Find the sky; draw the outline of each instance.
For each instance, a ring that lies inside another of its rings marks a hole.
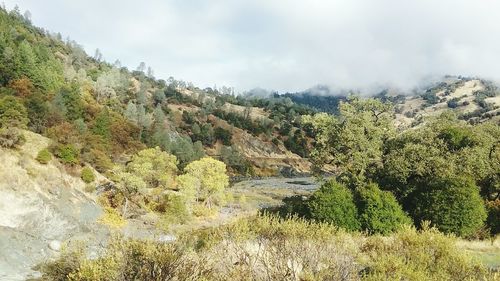
[[[477,76],[500,81],[500,1],[486,0],[306,0],[144,0],[140,1],[120,0],[3,0],[8,10],[18,5],[21,11],[29,10],[34,24],[75,40],[91,55],[98,47],[107,61],[113,62],[118,58],[124,66],[134,69],[143,61],[154,70],[156,77],[165,79],[171,76],[194,84],[201,87],[232,86],[238,91],[245,91],[256,87],[283,92],[301,91],[318,84],[327,85],[333,88],[354,88],[367,91],[380,85],[409,89],[430,78],[448,74],[454,75]]]

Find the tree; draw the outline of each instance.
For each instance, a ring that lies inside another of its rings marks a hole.
[[[223,199],[223,193],[225,188],[229,186],[229,178],[226,173],[226,165],[222,162],[209,157],[206,157],[192,162],[184,168],[185,174],[179,176],[179,180],[181,191],[187,194],[196,194],[196,199],[201,201],[210,208],[215,204],[220,203]]]
[[[22,103],[16,98],[12,96],[6,96],[0,99],[0,127],[14,127],[25,128],[28,122],[27,113],[26,109]]]
[[[142,179],[146,183],[148,187],[153,188],[159,187],[164,188],[173,188],[177,171],[177,159],[175,156],[163,151],[158,147],[141,150],[133,156],[131,162],[128,163],[126,167],[126,171]]]
[[[375,183],[370,183],[364,187],[358,188],[356,196],[356,203],[359,214],[359,219],[362,228],[370,233],[388,234],[396,230],[402,225],[411,224],[411,221],[402,209],[393,194],[387,191],[382,191]]]
[[[214,131],[214,138],[221,141],[223,145],[228,146],[232,145],[231,144],[232,135],[231,131],[225,129],[221,127],[217,127]]]
[[[343,185],[333,180],[325,183],[321,186],[319,190],[315,191],[309,199],[307,203],[311,217],[316,220],[327,222],[332,224],[352,231],[359,230],[361,226],[357,218],[357,209],[353,199],[353,195],[349,189]]]
[[[362,99],[355,97],[350,97],[347,102],[341,102],[339,108],[340,115],[336,117],[323,113],[312,116],[305,116],[304,122],[311,124],[316,132],[316,143],[311,155],[317,171],[325,164],[335,165],[340,171],[338,179],[358,186],[382,163],[382,148],[384,143],[394,132],[392,118],[392,108],[390,104],[386,104],[374,99]]]
[[[434,178],[423,184],[419,188],[414,200],[414,205],[411,212],[416,224],[425,220],[429,221],[441,231],[448,233],[453,233],[460,236],[465,237],[473,234],[483,226],[487,216],[484,203],[479,194],[479,190],[471,178],[465,177],[455,177],[451,178]]]

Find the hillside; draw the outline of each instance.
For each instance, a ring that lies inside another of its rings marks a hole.
[[[0,10],[0,27],[4,36],[0,43],[1,59],[0,96],[12,96],[26,108],[28,120],[26,128],[55,140],[54,146],[73,144],[78,164],[87,162],[102,172],[109,170],[112,162],[126,161],[127,157],[142,148],[159,146],[164,150],[176,155],[182,166],[204,155],[217,157],[227,164],[233,175],[278,175],[283,171],[298,173],[310,173],[308,160],[302,158],[307,156],[307,149],[304,145],[306,136],[299,122],[299,117],[306,109],[282,99],[263,100],[256,103],[235,96],[226,86],[219,89],[201,89],[189,83],[171,78],[164,80],[155,78],[143,62],[136,70],[131,71],[121,66],[119,60],[113,64],[100,60],[102,55],[88,56],[76,42],[70,40],[64,41],[57,35],[31,25],[30,21],[15,10],[10,12]]]
[[[75,42],[32,25],[29,14],[21,15],[18,8],[10,11],[0,8],[0,251],[0,279],[75,280],[487,280],[498,278],[499,259],[497,237],[500,232],[500,90],[493,82],[478,78],[446,76],[440,81],[408,93],[389,88],[372,97],[350,94],[331,95],[329,88],[320,86],[301,93],[237,95],[228,87],[202,89],[184,80],[154,78],[154,71],[143,63],[131,71],[118,62],[105,62],[98,50],[91,57]]]
[[[55,159],[46,164],[39,163],[36,159],[38,151],[49,146],[50,140],[37,134],[27,131],[23,131],[27,142],[16,150],[0,148],[0,162],[3,166],[0,170],[0,235],[1,239],[0,248],[2,255],[0,259],[0,280],[23,280],[33,274],[37,275],[31,268],[45,260],[50,256],[60,251],[63,242],[70,243],[77,241],[88,241],[91,246],[108,235],[107,229],[96,222],[102,214],[102,209],[96,202],[96,196],[85,191],[86,184],[79,177],[70,174],[77,171],[68,170],[65,166]]]
[[[394,104],[396,113],[395,124],[402,129],[418,125],[426,118],[438,115],[447,111],[452,111],[461,119],[472,123],[477,122],[483,122],[491,119],[500,121],[500,90],[494,82],[478,78],[447,76],[440,81],[409,92],[404,92],[394,89],[387,89],[372,97],[385,102],[390,102]],[[346,91],[334,92],[326,86],[319,86],[305,91],[274,96],[290,98],[294,102],[314,109],[323,112],[338,114],[338,107],[339,103],[346,100],[349,95]]]

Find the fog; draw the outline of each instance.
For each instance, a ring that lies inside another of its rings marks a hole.
[[[83,45],[90,55],[98,47],[108,61],[120,60],[122,64],[132,69],[142,61],[153,68],[158,78],[176,77],[202,87],[227,85],[243,91],[258,87],[282,92],[303,90],[321,84],[337,89],[355,88],[364,91],[389,86],[408,90],[424,81],[446,74],[484,77],[500,81],[500,1],[428,0],[413,1],[369,0],[332,0],[326,1],[270,0],[235,1],[225,0],[203,1],[176,1],[154,0],[139,1],[97,0],[74,1],[52,0],[7,0],[4,4],[9,8],[19,5],[21,11],[30,10],[34,24],[55,32],[60,32]]]

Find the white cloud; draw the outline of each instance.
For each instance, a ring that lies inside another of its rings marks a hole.
[[[19,6],[32,12],[35,24],[69,36],[85,46],[90,53],[98,46],[110,62],[119,59],[132,69],[142,60],[151,65],[159,77],[173,76],[202,86],[231,85],[242,91],[257,87],[286,91],[298,91],[319,83],[340,87],[366,88],[376,84],[389,84],[400,87],[411,87],[427,76],[448,74],[477,75],[500,80],[500,38],[500,23],[497,19],[500,8],[500,1],[447,0],[435,1],[428,0],[412,1],[390,0],[312,0],[308,1],[288,0],[235,0],[191,1],[182,0],[166,1],[157,0],[141,1],[96,0],[76,1],[50,0],[5,1],[8,7]]]

